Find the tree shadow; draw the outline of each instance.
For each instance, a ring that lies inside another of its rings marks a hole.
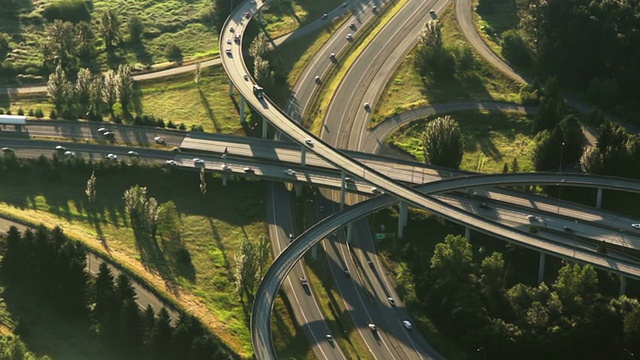
[[[201,103],[205,108],[207,115],[212,122],[217,133],[218,133],[222,132],[222,128],[218,120],[213,111],[209,102],[201,88],[199,88],[198,91],[200,98]],[[232,97],[233,101],[237,111],[239,109],[238,105],[236,103],[234,98]]]
[[[150,233],[137,224],[132,223],[136,248],[140,255],[141,262],[149,271],[154,272],[161,276],[165,282],[165,286],[173,295],[178,296],[179,294],[174,275],[171,269],[171,267],[157,241]]]
[[[187,264],[184,260],[184,251],[187,251],[181,238],[179,231],[174,231],[166,236],[160,235],[160,241],[165,253],[168,254],[173,269],[177,270],[177,275],[186,279],[191,283],[196,283],[195,269],[193,264],[190,260]]]
[[[223,255],[222,254],[224,261],[224,266],[231,275],[232,271],[231,266],[227,257],[228,252],[224,244],[221,239],[220,235],[216,226],[212,218],[210,217],[209,216],[208,220],[212,231],[213,239]]]
[[[132,52],[133,52],[138,62],[146,66],[149,66],[153,64],[153,58],[152,54],[148,52],[145,46],[142,42],[134,42],[128,44],[127,48]]]

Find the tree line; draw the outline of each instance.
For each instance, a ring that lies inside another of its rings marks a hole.
[[[534,287],[520,283],[510,284],[507,277],[511,267],[500,252],[485,254],[476,251],[464,236],[447,235],[442,243],[437,244],[429,262],[423,262],[428,255],[417,252],[410,243],[403,249],[409,262],[417,297],[424,310],[443,332],[454,339],[469,353],[485,352],[483,358],[556,359],[572,358],[597,359],[617,357],[626,350],[632,353],[640,351],[640,305],[637,300],[625,296],[615,297],[606,296],[599,293],[598,274],[592,266],[567,263],[560,269],[554,282],[549,285],[542,283]]]
[[[115,278],[107,264],[102,262],[97,278],[90,277],[86,271],[86,251],[79,243],[69,240],[58,226],[51,231],[40,225],[35,231],[28,229],[21,234],[14,226],[7,233],[0,266],[0,272],[10,287],[24,288],[35,294],[34,301],[45,301],[70,319],[87,319],[92,325],[93,332],[104,348],[120,358],[141,359],[224,359],[233,357],[232,353],[206,330],[196,318],[183,312],[176,323],[172,324],[169,314],[164,307],[157,313],[149,306],[142,312],[136,302],[136,293],[128,277],[122,273]],[[26,326],[18,324],[16,331],[19,335],[28,333]]]

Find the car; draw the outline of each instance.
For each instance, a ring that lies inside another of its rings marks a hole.
[[[170,159],[171,160],[166,160],[166,164],[173,166],[177,166],[178,164],[178,162],[174,160]]]
[[[291,176],[295,176],[296,175],[296,171],[292,169],[286,169],[288,170],[284,170],[284,173]]]
[[[368,326],[371,331],[376,332],[377,332],[377,329],[375,324],[371,323],[369,323]]]
[[[327,334],[326,337],[327,341],[331,344],[333,344],[333,340],[334,341],[331,335],[329,334]]]
[[[344,275],[347,277],[350,277],[350,273],[349,270],[345,269],[344,271]]]
[[[235,34],[234,37],[234,41],[236,44],[240,44],[241,36],[239,34]]]
[[[154,136],[154,141],[158,144],[166,144],[166,141],[164,137],[156,136],[155,138]]]
[[[5,153],[15,152],[14,151],[12,148],[8,147],[3,147],[2,150]]]
[[[365,102],[363,106],[366,111],[370,111],[371,107],[370,109],[370,104],[367,102]]]
[[[336,60],[336,56],[335,53],[330,53],[329,57],[331,61],[332,59],[332,61]]]
[[[264,97],[264,89],[260,86],[256,84],[254,84],[253,87],[253,92],[255,96],[259,99],[263,99]]]
[[[288,238],[290,243],[293,242],[294,238],[293,234],[291,233],[289,233]]]
[[[232,43],[231,39],[227,38],[226,41],[227,44],[231,45]]]
[[[226,48],[225,51],[226,55],[230,57],[232,54],[232,50],[230,48]]]
[[[255,172],[252,168],[247,166],[248,167],[244,167],[243,170],[246,173],[255,173]]]
[[[310,285],[308,284],[308,280],[305,277],[301,277],[300,279],[301,285],[306,286]]]
[[[564,226],[563,229],[564,231],[569,232],[574,232],[574,231],[571,227],[567,226]]]
[[[57,145],[55,148],[56,150],[61,151],[65,151],[66,149],[65,147],[61,145]]]
[[[346,36],[346,40],[351,41],[353,40],[353,35],[350,33],[349,32]]]
[[[313,140],[309,138],[307,138],[306,137],[305,142],[309,147],[313,147],[314,145]]]
[[[97,130],[100,134],[101,133],[106,132],[110,130],[106,129],[108,128],[102,127]]]
[[[320,84],[321,83],[321,79],[320,76],[315,76],[315,82],[316,84]]]
[[[345,180],[345,183],[349,184],[353,184],[355,183],[354,179],[353,179],[349,177],[345,177],[344,182]]]
[[[490,209],[489,205],[487,203],[483,202],[479,204],[479,207],[483,209]]]
[[[321,17],[321,19],[327,19],[328,18],[328,14],[326,13],[324,13]]]
[[[371,190],[372,194],[376,194],[377,195],[382,194],[382,191],[379,189],[375,187],[372,187]]]
[[[110,153],[106,155],[106,159],[113,160],[117,160],[118,156],[112,153]]]
[[[527,219],[532,222],[539,222],[540,220],[541,219],[533,215],[527,215]]]
[[[347,3],[346,2],[342,4],[342,7],[345,8],[347,7]]]
[[[433,9],[429,11],[429,13],[433,19],[434,17],[435,19],[436,15],[435,9],[434,11]]]
[[[637,224],[631,224],[632,227],[636,229],[640,229],[640,224],[636,223]]]
[[[104,137],[109,138],[113,138],[115,137],[115,133],[108,131],[102,133]]]
[[[244,74],[243,77],[244,80],[247,81],[249,80],[249,78],[248,74]]]
[[[394,307],[396,306],[395,299],[392,297],[388,297],[387,299],[390,305]]]
[[[66,151],[65,150],[64,155],[68,157],[72,157],[76,155],[76,153],[72,151]]]
[[[377,6],[373,6],[372,8],[372,12],[375,13],[376,13],[378,9]]]
[[[352,29],[356,29],[356,27],[355,23],[352,23],[348,26]]]
[[[367,262],[370,267],[372,268],[374,267],[374,263],[370,260],[367,261]]]
[[[194,158],[193,160],[194,164],[199,165],[204,165],[205,163],[205,161],[203,159],[199,158]]]
[[[229,31],[232,33],[236,32],[235,31],[234,27],[230,27]]]
[[[128,155],[131,156],[133,156],[138,157],[139,155],[139,153],[135,151],[131,150],[132,151],[128,151]]]
[[[231,167],[230,166],[226,164],[222,164],[221,167],[222,170],[225,171],[231,171]]]
[[[404,327],[409,330],[411,330],[413,327],[411,323],[412,322],[410,322],[406,320],[405,320],[402,322]]]

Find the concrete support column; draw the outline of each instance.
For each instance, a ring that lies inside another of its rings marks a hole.
[[[307,150],[303,145],[301,148],[301,164],[302,166],[306,166],[306,154]]]
[[[471,228],[467,227],[465,227],[465,238],[470,241],[471,239]]]
[[[222,185],[223,187],[227,185],[228,177],[228,175],[227,174],[223,174],[222,179]]]
[[[231,80],[229,80],[229,96],[233,96],[233,90],[234,86]]]
[[[539,262],[538,281],[538,283],[542,283],[544,279],[544,275],[546,259],[546,255],[544,253],[540,253]]]
[[[261,24],[262,24],[262,19],[263,15],[262,10],[261,8],[258,12],[258,23]]]
[[[398,238],[402,239],[404,236],[404,229],[407,224],[408,212],[408,206],[406,202],[402,201],[399,204],[398,230]]]
[[[262,120],[263,120],[262,125],[262,138],[265,139],[267,138],[268,128],[269,125],[267,119],[263,117]]]
[[[352,240],[352,223],[349,223],[347,226],[347,230],[346,243],[350,244]]]
[[[602,205],[602,201],[603,189],[601,188],[597,188],[596,204],[596,208],[599,209],[601,209]]]
[[[340,203],[340,207],[341,211],[343,209],[345,205],[346,189],[346,181],[345,183],[346,173],[343,171],[342,170],[341,177],[341,184]]]
[[[296,183],[292,186],[294,186],[295,195],[299,197],[301,195],[302,191],[302,189],[303,185],[300,183]]]
[[[240,96],[239,113],[240,117],[240,121],[241,123],[245,123],[246,121],[244,112],[245,104],[245,98],[242,96]]]
[[[619,293],[620,295],[624,295],[626,292],[627,278],[622,275],[620,275],[620,289]]]
[[[313,260],[316,260],[317,258],[317,249],[319,245],[320,244],[317,244],[313,246],[311,250],[311,255]]]

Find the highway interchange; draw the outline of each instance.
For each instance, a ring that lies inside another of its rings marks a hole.
[[[328,217],[299,236],[289,248],[288,233],[293,231],[290,210],[283,206],[269,213],[270,236],[277,241],[276,254],[286,248],[260,287],[260,301],[255,304],[252,331],[256,356],[261,359],[275,358],[270,338],[269,320],[270,310],[279,286],[301,256],[316,243],[327,237],[342,241],[325,242],[335,254],[329,260],[333,271],[342,275],[344,268],[362,270],[361,281],[335,277],[343,299],[354,299],[369,291],[378,300],[394,293],[381,271],[373,249],[361,242],[354,251],[345,244],[346,231],[337,231],[344,225],[382,207],[393,205],[400,198],[472,228],[515,241],[539,251],[611,268],[632,277],[640,277],[640,269],[628,259],[605,259],[580,242],[566,239],[561,230],[564,222],[579,217],[586,221],[573,225],[580,236],[608,241],[636,249],[640,247],[640,238],[632,231],[620,233],[632,220],[578,206],[541,198],[532,201],[517,194],[493,189],[485,193],[486,187],[501,184],[546,184],[579,185],[639,191],[639,183],[622,179],[594,178],[570,174],[517,174],[523,176],[463,176],[457,179],[438,182],[442,177],[460,176],[461,173],[372,156],[362,153],[336,150],[334,147],[357,150],[366,146],[364,126],[369,114],[360,105],[366,100],[374,104],[396,64],[415,43],[425,16],[435,6],[439,11],[448,1],[428,2],[410,1],[365,51],[376,49],[375,40],[381,41],[376,53],[362,54],[361,59],[374,58],[378,60],[361,66],[354,64],[354,69],[366,69],[351,80],[345,79],[351,86],[341,86],[335,97],[326,113],[327,121],[319,140],[284,115],[270,101],[258,101],[251,92],[251,82],[242,78],[246,72],[240,47],[233,46],[231,56],[221,59],[232,81],[248,102],[275,126],[305,148],[305,140],[313,137],[313,146],[306,146],[305,166],[301,164],[301,146],[297,145],[233,138],[202,136],[185,137],[184,133],[159,131],[168,145],[181,147],[182,153],[169,152],[164,149],[136,149],[143,158],[178,161],[178,166],[193,167],[193,155],[184,152],[209,152],[211,157],[204,156],[208,170],[221,171],[223,164],[230,164],[232,173],[244,176],[263,176],[276,180],[300,183],[311,180],[314,185],[344,189],[342,169],[359,181],[348,191],[371,195],[373,185],[390,195],[378,196]],[[406,330],[398,319],[409,318],[403,307],[393,308],[385,302],[373,304],[378,314],[372,315],[363,301],[356,305],[344,303],[355,322],[377,317],[378,333],[360,331],[373,358],[415,358],[438,357],[421,337]],[[319,358],[345,358],[339,347],[325,341],[323,334],[329,333],[313,297],[308,295],[297,280],[284,283],[285,290],[300,306],[293,307]],[[478,208],[478,199],[456,195],[423,196],[421,192],[432,194],[469,188],[481,189],[482,195],[500,202],[488,211]],[[300,86],[295,92],[291,117],[299,121],[315,91],[315,86]],[[533,213],[545,218],[544,226],[555,227],[555,231],[543,231],[547,239],[554,238],[555,243],[546,242],[521,230],[529,226],[526,216]],[[125,155],[128,148],[116,149],[105,140],[104,144],[73,144],[74,150],[101,159],[107,151]],[[54,147],[55,142],[30,142],[17,138],[7,142],[23,154],[34,156]],[[118,132],[118,142],[129,144],[153,144],[155,135],[143,129]],[[89,127],[64,126],[64,122],[53,132],[69,138],[101,138]],[[231,25],[237,33],[243,31],[246,21],[241,14],[254,4],[245,2],[230,18],[221,32],[220,43]],[[51,136],[50,124],[30,122],[28,136]],[[301,79],[309,79],[314,73],[324,74],[331,61],[318,61],[306,69]],[[326,194],[325,208],[339,207],[340,195],[340,191]],[[272,203],[289,195],[280,184],[273,184]],[[353,16],[365,23],[368,6],[360,6]],[[327,43],[325,51],[344,52],[337,41]],[[353,233],[370,230],[361,223],[355,223]],[[418,191],[401,183],[420,184],[431,180]],[[296,170],[295,180],[283,173],[288,167]],[[226,148],[232,155],[223,160],[218,156]],[[335,32],[349,31],[349,20]],[[290,279],[305,275],[301,266]],[[375,267],[361,265],[371,258]],[[252,167],[251,175],[244,171],[248,163]],[[365,284],[364,279],[376,279],[375,283]],[[346,200],[355,204],[363,197]],[[523,210],[522,206],[539,208]],[[332,39],[345,39],[343,34]],[[366,322],[357,329],[367,328]]]

